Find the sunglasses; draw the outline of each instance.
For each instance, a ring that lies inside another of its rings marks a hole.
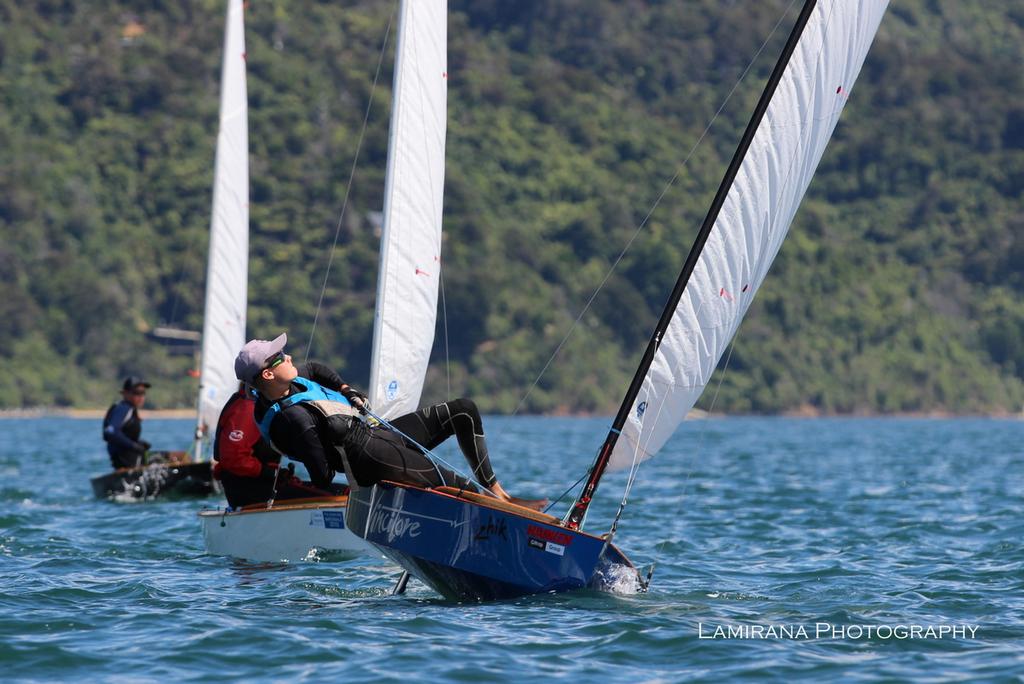
[[[275,354],[266,361],[262,369],[273,369],[280,365],[284,362],[286,357],[283,351],[282,351]]]
[[[146,394],[146,390],[135,390],[130,393],[134,396],[145,396]]]

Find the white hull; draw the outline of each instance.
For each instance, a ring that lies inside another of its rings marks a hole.
[[[301,503],[282,503],[270,509],[260,508],[227,512],[223,509],[205,509],[199,512],[206,550],[209,554],[235,557],[258,562],[276,562],[316,560],[319,553],[341,554],[353,557],[364,554],[380,555],[364,541],[350,532],[344,524],[345,501],[333,498],[325,501],[305,500]]]

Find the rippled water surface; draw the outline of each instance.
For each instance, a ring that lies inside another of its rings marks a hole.
[[[97,421],[62,419],[4,420],[0,439],[0,679],[7,681],[372,681],[390,679],[467,681],[610,678],[622,681],[837,680],[1020,680],[1024,667],[1024,422],[994,420],[809,420],[736,418],[687,422],[658,458],[643,466],[615,541],[639,566],[657,562],[651,589],[647,594],[573,593],[478,605],[446,603],[414,580],[405,596],[389,595],[398,571],[379,559],[258,565],[205,555],[196,511],[215,499],[123,504],[94,500],[88,480],[108,467]],[[608,426],[603,419],[491,418],[489,424],[496,471],[514,495],[555,497],[585,471]],[[159,448],[184,448],[190,436],[189,420],[147,420],[144,435]],[[607,526],[626,480],[623,473],[606,478],[587,528],[598,532]],[[901,628],[920,627],[919,638],[897,638]]]

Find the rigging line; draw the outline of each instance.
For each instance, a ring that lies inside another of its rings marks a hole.
[[[767,248],[771,231],[768,230],[761,242],[761,252],[754,264],[757,274],[753,281],[758,283],[762,283],[773,254],[769,255]],[[736,333],[732,337],[727,356],[708,411],[711,412],[717,402],[736,344]],[[795,157],[791,161],[783,182],[782,186],[790,186],[797,161]],[[700,453],[707,435],[707,427],[704,423],[699,431],[697,453]],[[769,225],[773,227],[777,226],[778,213],[781,209],[781,205],[775,209]],[[693,470],[688,468],[683,485],[683,493],[691,478]],[[824,23],[826,33],[831,23],[831,10]],[[664,541],[655,547],[658,554],[664,553]],[[737,332],[742,322],[742,315],[735,322],[735,329]],[[818,54],[825,48],[823,43],[819,45]],[[810,131],[807,127],[805,137],[810,138]],[[820,68],[820,60],[816,60],[816,70]],[[625,506],[625,494],[622,505]],[[631,482],[627,487],[627,495]],[[681,507],[681,502],[676,511]]]
[[[701,134],[669,180],[608,270],[599,284],[586,303],[583,308],[520,401],[511,416],[517,415],[550,366],[573,333],[592,304],[648,222],[653,213],[671,188],[730,100],[753,66],[798,0],[791,0],[788,6],[749,62]]]
[[[619,506],[611,524],[606,539],[610,542],[617,530],[617,524],[627,504],[628,498],[637,476],[641,462],[639,458],[641,450],[640,440],[638,439],[635,447],[629,474]],[[668,403],[667,401],[662,401],[659,406],[658,413],[654,418],[654,422],[652,430],[656,427],[664,410]],[[643,418],[641,418],[641,425],[637,435],[643,434]],[[647,438],[649,443],[650,437]]]
[[[589,476],[589,471],[587,471],[573,484],[571,485],[551,503],[542,512],[547,513],[568,494],[576,487],[587,477]]]
[[[798,0],[791,0],[785,11],[781,13],[779,18],[774,26],[748,63],[717,110],[661,192],[618,256],[609,268],[604,277],[541,370],[511,415],[516,416],[528,398],[581,321],[593,302],[649,220],[651,216],[676,180],[723,111],[740,85],[744,82],[752,68]]]
[[[471,475],[467,475],[462,471],[440,457],[382,417],[378,415],[364,405],[365,414],[385,428],[393,432],[417,448],[432,463],[442,482],[446,481],[437,464],[444,465],[456,474],[478,486],[482,492],[498,498],[497,496]]]
[[[817,3],[817,0],[806,0],[771,72],[708,210],[647,345],[639,365],[621,402],[613,423],[597,455],[589,478],[576,502],[567,524],[571,529],[577,529],[584,518],[593,496],[608,465],[617,441],[628,420],[633,405],[649,374],[656,373],[655,364],[659,357],[666,359],[660,348],[666,335],[672,335],[671,327],[687,287],[695,273],[712,233],[765,115]],[[718,348],[712,360],[716,363],[722,350]],[[713,243],[711,247],[714,252],[717,248]]]
[[[364,140],[372,107],[375,91],[378,83],[395,13],[394,8],[389,17],[381,47],[369,98],[355,152],[343,201],[343,205],[339,214],[333,241],[322,287],[315,313],[305,353],[304,360],[308,360],[331,269],[345,214],[349,200],[361,147]]]
[[[761,283],[772,260],[767,249],[771,231],[769,229],[761,241],[761,251],[754,264],[755,268],[755,277],[752,282]],[[710,414],[717,402],[736,345],[737,333],[733,334],[725,362],[708,411]],[[785,175],[782,186],[790,186],[794,170],[798,160],[794,157],[791,161]],[[704,423],[699,431],[697,448],[696,453],[701,453],[707,434],[707,427]],[[693,473],[692,469],[687,469],[680,498],[681,500]],[[778,213],[781,209],[781,203],[773,213],[769,225],[773,227],[777,226]],[[663,541],[655,546],[656,554],[656,561],[663,552],[667,541]],[[831,25],[831,10],[824,22],[825,33]],[[624,507],[632,482],[628,482],[621,506]],[[735,322],[735,329],[738,330],[742,322],[742,315]],[[809,128],[805,128],[805,137],[809,138],[811,134]],[[819,56],[824,47],[824,42],[818,48]],[[820,67],[820,60],[816,60],[816,72]],[[681,502],[675,511],[681,509]]]
[[[720,377],[710,404],[707,410],[708,414],[712,413],[719,397],[721,388],[727,373],[736,344],[736,336],[734,336],[730,344],[729,350]],[[685,497],[685,493],[693,474],[693,467],[686,469],[686,476],[680,489],[679,502],[676,508],[675,514],[682,508],[682,502]],[[698,432],[697,447],[693,453],[701,453],[707,439],[708,429],[706,421],[702,423]],[[669,540],[664,540],[655,546],[655,562],[659,561],[665,551]]]

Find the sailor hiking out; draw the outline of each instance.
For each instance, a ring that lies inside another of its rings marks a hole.
[[[391,430],[372,426],[363,420],[361,413],[369,408],[365,395],[348,385],[331,368],[316,362],[308,362],[297,367],[283,350],[288,340],[285,333],[270,341],[253,339],[242,348],[235,361],[236,376],[258,391],[254,415],[263,436],[276,450],[305,464],[314,486],[326,488],[347,461],[350,475],[358,486],[369,486],[385,479],[428,487],[449,486],[475,491],[477,487],[466,478],[436,463],[421,453],[420,446],[430,451],[454,435],[475,479],[500,499],[540,509],[547,501],[517,499],[509,495],[499,483],[491,466],[479,411],[471,400],[462,398],[423,408],[390,421]]]

